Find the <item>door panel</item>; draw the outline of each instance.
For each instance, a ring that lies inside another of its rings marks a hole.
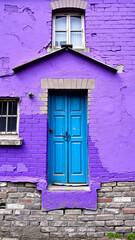
[[[53,174],[65,174],[65,164],[64,157],[65,159],[64,155],[65,149],[64,142],[54,142],[54,148],[55,146],[54,153],[54,169]]]
[[[87,183],[87,119],[86,108],[87,104],[86,99],[86,94],[79,94],[75,92],[62,92],[56,91],[58,92],[50,94],[49,101],[49,128],[52,128],[54,131],[50,134],[49,132],[49,161],[50,183]]]
[[[70,118],[71,124],[71,135],[72,137],[76,137],[81,136],[81,126],[80,128],[81,124],[81,116],[71,116],[71,120]]]
[[[79,142],[71,142],[71,172],[72,176],[74,174],[82,174],[83,170],[82,170],[81,155],[81,144],[83,143]]]
[[[49,100],[49,113],[50,111],[49,118],[49,128],[52,128],[54,131],[50,134],[49,132],[49,165],[48,163],[49,167],[50,182],[53,183],[53,182],[66,183],[67,181],[67,141],[65,141],[63,137],[65,133],[65,129],[67,125],[67,112],[65,111],[67,104],[67,100],[63,94],[57,94],[59,95],[54,94],[56,95],[50,95]]]
[[[86,155],[85,145],[87,145],[87,141],[85,132],[86,128],[86,123],[85,102],[85,96],[83,95],[74,94],[74,95],[69,97],[68,101],[69,103],[68,116],[69,133],[71,136],[69,143],[69,182],[72,183],[86,183],[86,164],[87,160]]]

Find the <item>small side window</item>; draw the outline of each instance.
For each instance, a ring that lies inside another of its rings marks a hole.
[[[53,17],[53,48],[61,48],[59,47],[63,44],[72,44],[73,46],[73,48],[82,49],[80,48],[85,48],[84,26],[84,15],[82,14],[76,14],[70,13],[68,14],[54,14]]]
[[[0,99],[0,134],[17,134],[18,132],[18,107],[19,101],[16,99]]]

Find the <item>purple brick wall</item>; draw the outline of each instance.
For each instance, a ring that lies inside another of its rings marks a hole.
[[[66,52],[58,54],[34,65],[12,76],[4,76],[0,78],[0,97],[20,97],[20,108],[19,135],[24,141],[22,146],[16,147],[0,146],[0,172],[1,180],[14,181],[22,181],[38,182],[38,188],[46,191],[47,181],[47,114],[41,114],[40,107],[44,104],[39,101],[39,93],[44,92],[41,88],[41,79],[44,78],[85,78],[95,79],[95,89],[91,91],[91,102],[89,108],[88,143],[89,161],[89,170],[90,174],[89,183],[97,185],[102,182],[135,180],[135,163],[134,159],[135,153],[135,111],[134,107],[135,87],[134,81],[135,49],[135,32],[134,21],[135,4],[134,0],[123,1],[106,0],[102,1],[89,1],[85,13],[86,42],[86,46],[90,48],[88,55],[114,67],[119,65],[123,65],[124,69],[123,73],[113,73],[109,70],[72,53]],[[52,12],[50,1],[40,1],[40,4],[30,0],[20,2],[16,0],[12,2],[6,0],[0,3],[1,14],[0,19],[1,24],[0,55],[0,75],[12,73],[12,67],[46,54],[46,48],[51,41],[52,23]],[[34,92],[34,98],[29,100],[28,92]],[[96,195],[94,191],[92,199],[95,203]],[[68,207],[74,206],[69,204]],[[53,205],[52,208],[58,207]],[[70,198],[72,201],[72,193]]]

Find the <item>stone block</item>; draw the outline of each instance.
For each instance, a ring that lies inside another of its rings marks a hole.
[[[134,215],[132,214],[123,214],[119,215],[116,215],[115,218],[117,220],[130,220],[134,219]]]
[[[11,215],[12,214],[12,210],[4,209],[0,209],[0,216],[1,214],[6,215]]]
[[[111,221],[106,221],[106,225],[109,226],[119,226],[124,225],[124,222],[121,220],[115,220]]]
[[[79,209],[67,209],[66,211],[65,209],[65,214],[70,215],[70,214],[73,215],[81,215],[82,211]]]
[[[29,188],[23,187],[19,187],[18,191],[21,192],[27,193],[27,192],[31,193],[30,192],[32,193],[36,190],[33,188]]]
[[[12,224],[12,225],[20,227],[24,227],[30,224],[29,223],[28,221],[24,221],[20,220],[22,221],[16,221],[13,223]]]
[[[67,234],[69,235],[69,238],[73,239],[77,239],[75,240],[79,239],[83,239],[84,238],[85,240],[86,234],[85,232],[78,232],[76,233],[71,233]]]
[[[76,221],[77,220],[77,216],[78,215],[65,215],[63,216],[62,216],[60,220],[62,221],[66,221],[64,220],[69,221]],[[80,219],[78,219],[78,220],[82,220]]]
[[[47,227],[48,225],[48,221],[43,221],[45,222],[40,222],[40,226],[43,227]]]
[[[54,217],[50,215],[48,215],[42,216],[41,214],[41,221],[50,221],[54,220]]]
[[[135,212],[135,208],[128,208],[126,209],[122,209],[122,212],[125,214],[134,214]]]
[[[63,215],[63,210],[51,210],[53,211],[48,211],[48,215]]]
[[[130,233],[131,231],[131,227],[116,227],[115,230],[116,232],[121,233]]]
[[[65,240],[64,236],[65,238],[66,236],[66,240],[68,235],[66,232],[50,232],[50,237],[53,239],[51,240],[56,240],[63,239],[64,238]],[[50,239],[51,238],[49,238],[49,239]]]
[[[110,226],[112,227],[108,226],[103,226],[105,227],[98,227],[96,228],[97,232],[105,232],[103,233],[113,232],[114,228],[115,227]]]
[[[83,214],[86,215],[96,215],[100,212],[97,210],[83,210]]]
[[[123,202],[123,203],[127,202],[131,202],[131,197],[114,197],[113,200],[115,202]]]
[[[132,181],[126,182],[128,181],[124,182],[117,182],[117,186],[123,187],[132,186],[134,185],[134,182]]]
[[[30,198],[21,198],[23,199],[18,199],[19,201],[19,203],[24,204],[30,204],[34,202],[34,199]]]
[[[105,221],[89,221],[91,222],[87,222],[87,226],[90,227],[104,227],[105,225]]]
[[[57,232],[57,228],[55,227],[41,227],[41,232],[50,232],[48,233],[53,232]]]
[[[41,208],[41,204],[25,204],[25,208],[27,209],[40,210]]]
[[[3,198],[5,199],[7,196],[7,194],[3,192],[0,192],[0,198],[4,199]]]
[[[82,89],[86,89],[87,85],[87,81],[89,80],[86,79],[82,79]]]
[[[87,237],[91,239],[92,237],[92,239],[95,238],[99,238],[104,237],[104,231],[102,232],[89,232],[87,233]],[[105,240],[105,238],[103,239]]]
[[[54,83],[54,88],[57,89],[58,89],[58,79],[53,79]]]
[[[29,215],[30,214],[30,210],[26,209],[21,209],[23,210],[14,210],[14,215]]]
[[[78,81],[76,79],[72,79],[71,81],[71,85],[72,87],[70,88],[75,89],[76,89],[76,83],[77,85],[76,81]]]
[[[115,209],[111,208],[113,209],[109,208],[105,208],[107,209],[103,209],[103,214],[119,214],[120,212],[120,210],[119,209]]]
[[[25,193],[21,193],[17,192],[18,193],[10,193],[7,195],[11,198],[15,198],[18,199],[19,198],[23,198],[25,195]]]
[[[34,227],[38,227],[39,226],[39,222],[30,222],[30,226]]]
[[[97,203],[97,208],[100,209],[106,208],[106,203]]]
[[[111,186],[109,187],[103,187],[99,190],[97,191],[100,192],[112,192],[112,187]]]
[[[98,198],[97,201],[99,203],[103,203],[112,202],[112,198]]]
[[[70,88],[70,83],[69,79],[63,79],[64,83],[64,89],[66,89]]]
[[[61,226],[64,226],[64,227],[68,225],[68,226],[74,226],[74,225],[70,225],[70,224],[69,225],[67,223],[66,221],[51,221],[49,222],[49,226],[54,226],[54,227],[61,227]],[[69,223],[71,223],[69,222]]]
[[[15,203],[11,204],[7,204],[7,209],[24,209],[25,206],[21,204],[15,204],[17,203],[13,204]]]
[[[77,82],[77,89],[81,89],[82,83],[82,79],[77,79],[76,84]]]
[[[6,182],[0,182],[0,187],[6,187],[8,183]]]
[[[106,187],[112,187],[116,186],[116,182],[112,182],[110,183],[102,183],[101,186]]]
[[[122,194],[124,193],[120,192],[105,192],[104,195],[105,198],[111,198],[118,197],[122,197]]]
[[[87,88],[90,89],[95,89],[95,80],[93,79],[88,79],[87,84]]]
[[[83,226],[84,227],[85,226],[85,222],[77,221],[69,221],[68,224],[68,226],[72,227],[73,225],[73,227],[76,226],[76,227],[79,226]]]
[[[42,215],[42,216],[47,214],[47,212],[43,211],[45,212],[37,210],[31,210],[31,215]]]
[[[125,223],[126,226],[135,226],[135,220],[126,220]]]
[[[84,215],[86,216],[81,215],[83,216],[78,216],[78,220],[81,221],[93,221],[94,220],[94,216],[90,215],[91,216],[86,215],[88,216]]]
[[[25,187],[28,188],[35,188],[36,190],[36,183],[25,183]]]
[[[4,237],[4,238],[1,239],[3,240],[20,240],[17,238],[8,238]]]
[[[33,216],[35,215],[25,215],[24,217],[23,215],[23,220],[26,221],[35,221],[40,222],[40,216],[39,215],[35,216],[37,215]]]
[[[110,214],[101,215],[103,214],[99,215],[97,215],[96,218],[97,221],[105,220],[105,221],[114,219],[114,215]]]
[[[116,192],[129,192],[130,191],[130,187],[119,187],[117,186],[113,188],[113,191]]]
[[[11,193],[16,193],[18,191],[17,187],[10,187],[9,189],[8,187],[8,192]]]
[[[75,227],[62,227],[61,226],[60,231],[69,233],[73,232],[76,232],[77,230],[77,228]]]
[[[41,79],[41,89],[47,89],[48,87],[48,83],[47,79]]]
[[[62,89],[63,89],[63,79],[59,79],[59,88]]]
[[[125,203],[115,203],[111,202],[113,203],[108,203],[107,202],[106,207],[111,208],[115,208],[122,209],[125,205]]]

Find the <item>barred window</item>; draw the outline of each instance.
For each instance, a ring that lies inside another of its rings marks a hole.
[[[19,102],[18,99],[0,99],[0,134],[17,134],[18,111],[18,106]]]

